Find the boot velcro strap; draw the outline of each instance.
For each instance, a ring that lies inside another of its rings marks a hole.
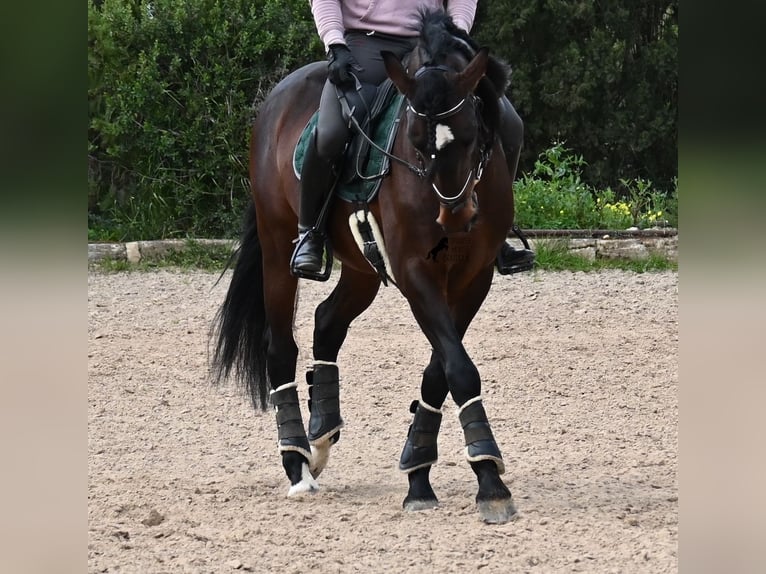
[[[409,440],[413,445],[418,447],[429,446],[436,444],[442,418],[441,412],[434,412],[422,407],[419,402],[416,401],[417,406],[410,433]]]
[[[337,365],[331,364],[315,364],[312,372],[310,384],[317,385],[321,385],[334,383],[336,387],[339,383],[339,370]]]
[[[339,413],[339,377],[337,365],[316,364],[310,376],[306,378],[310,380],[309,392],[310,398],[309,404],[312,416],[321,415],[335,415]]]
[[[310,392],[310,397],[313,402],[321,401],[329,399],[338,399],[339,395],[339,388],[338,381],[335,381],[335,384],[330,383],[318,384],[316,382],[309,388]]]
[[[287,386],[271,393],[271,399],[276,411],[276,420],[278,428],[278,439],[285,439],[305,437],[305,430],[303,424],[298,398],[297,388],[294,386]]]
[[[322,400],[318,400],[315,398],[311,398],[309,405],[312,416],[321,415],[332,415],[340,413],[340,408],[337,397]]]
[[[438,432],[426,432],[415,429],[413,429],[408,439],[413,446],[419,447],[423,447],[435,445],[437,441]]]
[[[294,420],[294,419],[278,425],[278,439],[305,438],[306,436],[306,432],[301,420]]]
[[[279,405],[276,409],[276,419],[278,425],[282,425],[291,421],[296,420],[300,421],[302,418],[299,405],[296,401],[296,403],[291,403]]]
[[[476,422],[488,423],[488,419],[481,400],[477,400],[461,410],[459,414],[459,419],[462,427],[464,428],[470,424]]]
[[[285,386],[277,390],[271,392],[270,395],[271,402],[274,407],[281,407],[285,405],[293,404],[298,405],[298,394],[296,386],[295,387],[294,383],[289,386]]]
[[[482,402],[479,399],[464,408],[459,414],[460,423],[464,431],[466,446],[479,440],[492,440],[494,439]]]
[[[278,438],[281,439],[301,437],[305,437],[305,431],[299,406],[297,402],[295,403],[283,404],[277,408],[276,416],[278,429]]]
[[[494,440],[493,435],[488,423],[477,423],[467,427],[464,427],[465,443],[467,445],[471,444],[479,440]]]

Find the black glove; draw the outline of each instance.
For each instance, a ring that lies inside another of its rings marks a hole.
[[[362,69],[353,57],[347,46],[342,44],[334,44],[329,46],[328,59],[328,77],[329,81],[336,85],[341,85],[348,84],[353,82],[353,77],[350,72],[353,69],[361,72]]]

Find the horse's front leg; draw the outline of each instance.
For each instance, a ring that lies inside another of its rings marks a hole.
[[[462,344],[462,338],[470,322],[484,300],[491,284],[492,271],[491,267],[477,279],[455,300],[459,302],[451,310],[435,288],[435,284],[424,277],[415,277],[410,285],[414,290],[408,297],[413,313],[432,345],[442,367],[446,386],[459,408],[459,419],[464,432],[467,459],[478,479],[479,489],[476,497],[477,507],[483,520],[490,523],[504,523],[511,519],[516,513],[511,494],[499,476],[506,470],[501,453],[493,435],[481,398],[481,383],[479,373]],[[427,476],[411,477],[410,484],[415,480],[423,490]]]
[[[399,469],[408,475],[409,488],[408,493],[403,502],[403,508],[408,511],[415,511],[434,508],[439,504],[430,482],[430,468],[438,459],[437,440],[442,418],[441,407],[446,397],[448,390],[442,366],[436,355],[432,353],[430,362],[424,371],[421,387],[421,400],[413,402],[410,407],[413,417],[399,462]]]
[[[309,402],[310,418],[308,428],[308,437],[311,447],[311,473],[315,477],[321,473],[328,461],[331,446],[338,442],[343,422],[340,413],[340,383],[339,370],[336,362],[339,351],[345,339],[351,322],[370,306],[376,295],[380,284],[377,274],[357,272],[350,267],[344,266],[337,284],[330,296],[317,307],[315,314],[315,323],[313,343],[314,365],[306,376],[309,387]]]

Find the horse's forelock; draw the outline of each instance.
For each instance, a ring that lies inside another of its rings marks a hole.
[[[481,46],[466,32],[457,26],[446,12],[440,9],[436,10],[421,9],[419,13],[420,19],[420,47],[423,52],[421,65],[434,65],[443,64],[456,54],[460,54],[468,62],[475,56]],[[490,56],[486,72],[486,76],[498,96],[502,95],[509,85],[511,72],[510,66],[494,56]]]
[[[435,71],[430,73],[426,73],[420,76],[414,96],[411,103],[415,109],[424,114],[431,115],[435,115],[444,111],[451,105],[448,99],[450,94],[454,92],[454,87],[448,80],[444,73],[440,71]]]

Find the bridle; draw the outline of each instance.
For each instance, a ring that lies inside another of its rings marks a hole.
[[[430,163],[426,168],[426,159],[419,150],[415,149],[420,165],[416,165],[387,151],[374,142],[365,132],[354,117],[353,112],[341,90],[338,90],[338,95],[344,115],[348,118],[351,125],[369,144],[379,152],[390,159],[406,167],[421,179],[430,179],[435,165],[436,153],[432,151],[430,159]],[[467,201],[466,190],[474,187],[480,181],[485,167],[491,157],[491,146],[482,143],[479,150],[479,158],[475,166],[470,169],[459,192],[453,196],[444,195],[432,180],[431,184],[432,188],[443,205],[449,208],[454,212],[462,208]],[[446,111],[434,113],[426,113],[416,110],[408,100],[405,110],[427,121],[429,126],[434,126],[436,121],[445,119],[455,115],[461,111],[467,103],[475,104],[480,99],[472,92]],[[455,71],[448,67],[440,65],[429,66],[424,64],[416,72],[413,78],[417,78],[425,73],[435,71],[444,73]]]
[[[462,208],[469,198],[465,197],[467,189],[475,187],[480,180],[491,153],[491,147],[488,151],[486,144],[479,147],[479,158],[476,165],[470,169],[459,192],[453,196],[446,196],[439,189],[435,182],[431,182],[432,188],[443,205],[450,208],[454,212]],[[430,114],[419,111],[408,101],[407,106],[407,111],[425,120],[429,126],[429,130],[435,129],[435,122],[455,115],[461,111],[468,101],[475,105],[480,99],[472,93],[462,99],[452,107],[444,111]],[[446,73],[454,70],[442,65],[423,66],[417,70],[414,76],[416,79],[425,73],[435,71]],[[432,149],[430,158],[431,162],[429,167],[423,171],[422,178],[430,178],[435,164],[436,154]],[[425,163],[425,159],[420,151],[416,150],[421,165]]]

